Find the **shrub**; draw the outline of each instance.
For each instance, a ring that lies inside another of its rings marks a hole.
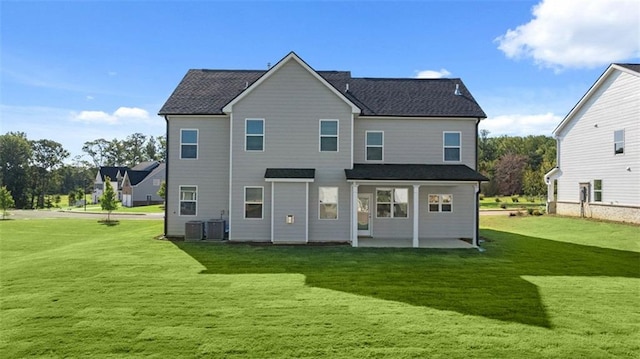
[[[484,200],[485,196],[484,194],[480,193],[479,196],[479,200]]]
[[[533,210],[532,214],[535,216],[541,216],[543,214],[540,210],[536,209],[534,210]]]
[[[529,215],[533,215],[534,211],[534,209],[532,208],[527,208],[527,212]]]
[[[504,209],[508,208],[507,207],[506,203],[501,203],[500,206],[500,208]]]
[[[495,200],[496,203],[500,203],[501,201],[499,197],[496,197]]]
[[[525,199],[529,202],[534,203],[536,200],[536,198],[534,197],[528,197]]]
[[[514,203],[518,203],[519,201],[518,197],[516,196],[512,197],[511,198],[512,202]]]

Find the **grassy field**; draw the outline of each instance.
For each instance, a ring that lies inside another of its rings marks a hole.
[[[535,197],[533,198],[517,196],[512,197],[510,196],[501,196],[499,197],[485,197],[481,199],[479,204],[481,209],[501,209],[536,208],[545,208],[545,198]],[[516,202],[514,201],[514,197],[518,201]]]
[[[118,208],[111,213],[164,213],[164,205],[152,205],[146,206],[128,207],[124,207],[120,204],[118,204]],[[106,214],[107,212],[102,210],[99,204],[88,204],[86,207],[86,211],[96,213],[102,213]],[[85,211],[85,207],[83,206],[81,207],[75,207],[69,209],[71,210],[80,212]]]
[[[640,348],[639,313],[640,263],[638,227],[545,216],[541,217],[482,217],[485,252],[466,250],[367,249],[342,246],[278,247],[165,241],[153,238],[162,232],[162,221],[121,221],[117,226],[104,226],[93,220],[13,220],[0,222],[0,259],[1,299],[0,358],[35,357],[186,357],[265,358],[269,357],[392,358],[635,358]]]

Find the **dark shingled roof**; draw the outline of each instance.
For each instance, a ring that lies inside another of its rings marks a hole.
[[[460,79],[367,78],[352,78],[349,71],[318,71],[317,73],[362,110],[360,114],[370,116],[416,116],[433,117],[442,116],[487,118],[485,114]],[[204,115],[223,114],[222,108],[267,72],[255,70],[188,70],[188,72],[161,109],[159,115],[199,114]],[[461,94],[454,95],[457,84]]]
[[[420,164],[354,164],[354,168],[345,170],[347,180],[382,180],[387,181],[400,180],[423,181],[489,181],[489,179],[465,165],[442,165]]]
[[[284,179],[282,178],[299,179],[315,179],[315,169],[293,168],[267,168],[265,174],[264,178],[277,178]]]
[[[105,166],[99,168],[99,172],[102,180],[104,181],[106,176],[110,178],[112,182],[115,181],[118,173],[119,172],[123,175],[130,168],[126,167],[117,167]]]
[[[131,185],[134,186],[138,184],[148,176],[152,171],[146,171],[128,170],[127,173]]]
[[[640,64],[622,63],[615,64],[636,72],[640,73]]]

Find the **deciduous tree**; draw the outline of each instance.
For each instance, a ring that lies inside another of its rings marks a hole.
[[[112,211],[117,209],[118,205],[117,198],[115,192],[111,183],[111,179],[107,176],[105,179],[105,189],[100,199],[101,209],[107,211],[108,215],[107,222],[110,222],[110,215]]]
[[[6,217],[8,209],[13,208],[14,208],[15,204],[15,203],[10,191],[8,190],[6,186],[2,186],[0,189],[0,209],[2,209],[2,219],[4,220]]]

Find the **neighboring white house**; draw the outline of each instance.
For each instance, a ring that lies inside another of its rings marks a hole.
[[[471,248],[478,247],[478,195],[481,182],[489,180],[475,170],[478,123],[486,116],[460,79],[353,78],[349,71],[315,71],[292,51],[269,70],[189,70],[160,111],[167,124],[167,176],[165,216],[165,236],[183,237],[190,223],[222,218],[227,221],[228,240],[281,243],[348,242],[354,246],[379,245],[429,247],[456,244]]]
[[[635,223],[640,223],[640,64],[611,64],[553,132],[557,142],[558,167],[546,174],[545,179],[548,185],[548,209],[550,213]],[[557,182],[557,196],[553,192]]]
[[[109,178],[112,186],[114,190],[117,194],[118,200],[122,200],[121,185],[124,174],[128,169],[128,167],[122,167],[104,166],[99,168],[94,181],[94,187],[92,195],[92,202],[97,203],[104,192],[106,183],[106,178]]]

